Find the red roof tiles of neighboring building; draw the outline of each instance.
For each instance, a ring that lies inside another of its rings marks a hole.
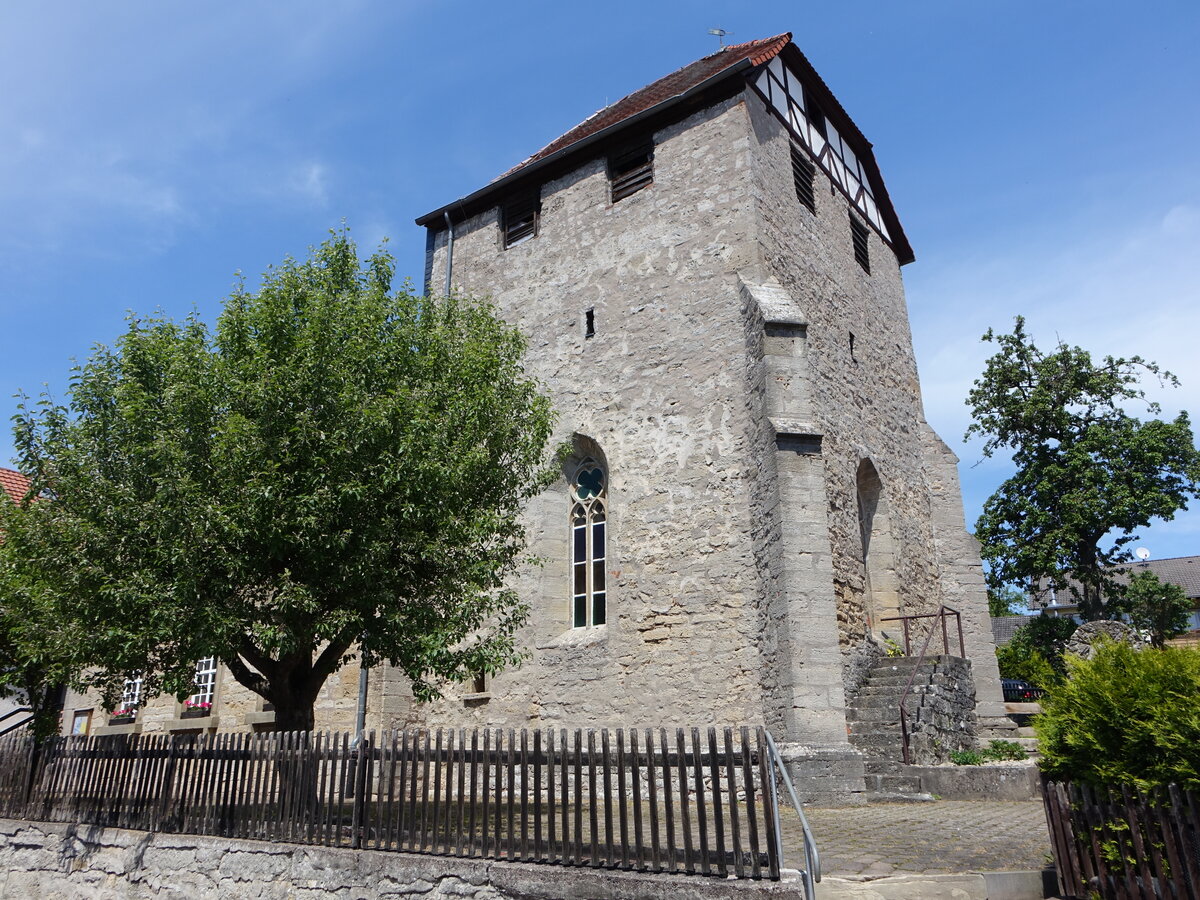
[[[600,131],[683,93],[745,59],[755,66],[769,61],[791,42],[791,32],[772,37],[724,47],[716,53],[693,62],[605,107],[502,175],[507,176],[530,164],[568,147]]]
[[[29,491],[30,483],[26,477],[17,471],[0,467],[0,488],[15,502],[21,501]]]

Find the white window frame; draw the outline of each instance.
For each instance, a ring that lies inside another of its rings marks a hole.
[[[194,684],[197,689],[185,702],[185,708],[191,708],[207,702],[210,707],[214,703],[216,680],[218,665],[216,656],[208,656],[197,661],[194,677]]]
[[[123,684],[119,703],[117,709],[113,711],[114,715],[118,712],[123,711],[136,716],[140,710],[143,691],[143,679],[142,674],[127,678]]]

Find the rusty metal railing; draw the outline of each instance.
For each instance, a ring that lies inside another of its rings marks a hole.
[[[940,619],[943,642],[943,650],[946,655],[950,655],[948,632],[946,622],[947,614],[953,615],[956,621],[960,652],[960,657],[965,657],[965,648],[961,618],[961,613],[943,604],[936,613],[902,616],[880,619],[881,622],[901,621],[904,639],[904,653],[906,657],[911,655],[911,623],[921,619]],[[932,633],[938,628],[935,623],[925,641],[927,646]]]

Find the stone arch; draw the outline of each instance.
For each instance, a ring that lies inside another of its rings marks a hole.
[[[870,628],[878,636],[886,635],[895,639],[901,632],[900,623],[882,621],[902,615],[902,609],[896,565],[896,550],[887,495],[877,469],[870,459],[865,458],[860,461],[856,478],[858,507],[867,614]]]

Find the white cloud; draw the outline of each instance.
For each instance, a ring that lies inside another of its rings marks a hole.
[[[310,162],[299,165],[292,170],[287,186],[291,191],[321,206],[327,205],[328,199],[326,167],[320,163]]]

